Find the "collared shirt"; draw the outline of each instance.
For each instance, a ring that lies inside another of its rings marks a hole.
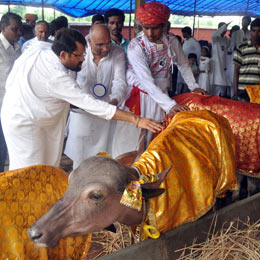
[[[120,46],[124,49],[125,53],[127,53],[128,46],[130,42],[131,41],[123,37],[122,38],[122,42],[121,40]],[[112,43],[116,44],[116,42],[115,41],[111,39]]]
[[[2,103],[5,92],[5,86],[8,75],[10,72],[16,59],[20,56],[21,52],[20,53],[20,48],[18,43],[15,43],[13,47],[1,32],[0,37],[0,79],[1,77],[0,84],[0,111],[1,109]]]
[[[113,99],[117,99],[118,103],[121,103],[125,97],[126,91],[125,65],[125,54],[122,48],[116,44],[112,44],[111,50],[107,56],[102,58],[96,66],[93,60],[94,58],[90,47],[86,49],[86,54],[81,71],[78,73],[77,80],[80,86],[86,93],[90,94],[95,97],[92,90],[93,86],[98,83],[103,84],[107,90],[107,94],[103,97],[99,99],[109,102]]]
[[[260,83],[260,50],[255,48],[250,39],[249,41],[243,42],[236,50],[234,54],[233,63],[239,66],[240,67],[239,71],[238,88],[238,89],[242,90],[244,89],[246,85],[259,85]]]
[[[169,84],[170,68],[173,63],[176,64],[189,88],[192,90],[198,87],[196,83],[193,75],[178,39],[174,36],[164,34],[160,42],[156,43],[150,42],[142,31],[136,38],[132,39],[129,45],[127,53],[129,62],[127,73],[127,79],[129,86],[136,86],[149,94],[149,95],[164,111],[169,112],[170,110],[176,103],[165,93]]]
[[[186,57],[188,58],[188,55],[191,53],[195,53],[197,56],[197,61],[201,60],[200,59],[201,53],[201,47],[198,41],[196,40],[192,37],[188,38],[190,39],[184,41],[183,46],[183,51]]]

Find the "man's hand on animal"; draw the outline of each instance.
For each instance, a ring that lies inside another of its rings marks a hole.
[[[169,113],[170,115],[174,115],[179,112],[186,111],[190,110],[189,109],[186,105],[176,104],[177,105],[173,106]]]
[[[151,131],[154,133],[158,132],[162,130],[163,130],[163,126],[159,123],[151,119],[143,118],[140,117],[135,115],[132,113],[117,109],[112,119],[115,120],[119,120],[134,123],[136,126],[137,127],[146,129]]]
[[[145,118],[139,118],[139,121],[137,118],[136,125],[137,127],[147,129],[153,132],[154,133],[162,131],[164,129],[163,125],[162,125],[159,123],[151,119]]]
[[[203,89],[199,88],[197,88],[195,89],[191,92],[200,94],[205,95],[209,95],[209,93]]]

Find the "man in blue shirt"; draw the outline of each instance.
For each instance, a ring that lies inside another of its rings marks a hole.
[[[130,41],[128,39],[124,38],[121,32],[124,24],[125,16],[124,14],[121,10],[114,8],[107,10],[104,15],[105,20],[105,24],[106,24],[110,31],[111,37],[112,42],[121,46],[125,51],[126,52]]]

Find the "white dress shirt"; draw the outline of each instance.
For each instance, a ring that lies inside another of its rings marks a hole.
[[[1,77],[0,84],[0,111],[1,109],[2,103],[5,92],[5,86],[7,78],[11,70],[16,59],[20,56],[21,52],[18,43],[15,43],[13,47],[1,32],[0,37],[0,79]]]
[[[200,59],[201,53],[201,47],[198,41],[196,40],[192,37],[188,38],[190,39],[184,41],[182,48],[183,48],[183,51],[186,57],[188,58],[188,55],[191,53],[195,53],[197,56],[197,63]]]

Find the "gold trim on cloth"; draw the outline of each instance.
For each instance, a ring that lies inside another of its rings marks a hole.
[[[260,85],[248,85],[250,86],[246,86],[245,88],[247,92],[250,99],[251,104],[252,103],[255,103],[260,104]]]
[[[75,260],[85,259],[89,249],[91,241],[91,235],[64,238],[60,240],[58,245],[54,248],[49,248],[37,247],[29,238],[27,234],[27,229],[38,219],[49,210],[54,203],[63,196],[68,186],[68,175],[62,170],[52,166],[42,165],[38,165],[2,173],[0,175],[0,260],[11,259],[36,260],[45,260],[49,259],[62,260],[66,259]]]
[[[218,116],[214,113],[209,111],[189,111],[179,113],[175,116],[169,126],[152,141],[147,149],[134,164],[143,176],[153,176],[172,166],[167,178],[163,182],[160,187],[165,189],[164,193],[158,197],[149,200],[156,216],[157,227],[160,232],[165,232],[186,222],[194,221],[211,209],[215,202],[217,196],[221,196],[228,190],[233,190],[237,189],[237,180],[235,172],[235,144],[233,135],[229,123],[224,117]]]

